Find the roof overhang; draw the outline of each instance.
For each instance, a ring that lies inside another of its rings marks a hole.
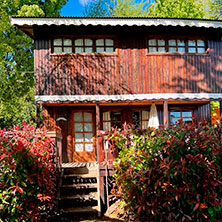
[[[13,16],[15,17],[11,17],[11,24],[18,27],[27,34],[33,38],[33,26],[53,26],[51,25],[60,26],[64,25],[67,26],[113,26],[111,27],[118,26],[139,26],[137,27],[143,26],[147,27],[154,26],[159,26],[186,27],[207,28],[222,29],[222,21],[214,20],[187,19],[165,18],[159,18],[127,17],[17,17]]]
[[[222,93],[155,93],[151,94],[132,94],[126,95],[128,94],[122,95],[39,95],[35,96],[35,98],[36,102],[41,103],[94,103],[103,102],[101,103],[114,102],[127,102],[129,103],[134,102],[155,101],[162,101],[167,100],[182,101],[180,100],[187,101],[207,101],[222,100]]]

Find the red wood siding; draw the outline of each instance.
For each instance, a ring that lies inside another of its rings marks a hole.
[[[74,54],[66,55],[50,55],[49,40],[35,40],[35,69],[36,91],[36,95],[82,95],[87,94],[91,95],[98,94],[104,95],[146,93],[182,93],[186,92],[195,93],[204,92],[221,93],[222,81],[222,41],[208,41],[209,51],[207,55],[196,55],[188,54],[180,55],[164,54],[160,55],[148,54],[144,38],[138,39],[118,39],[118,43],[119,47],[116,48],[116,53],[111,55],[78,55]]]

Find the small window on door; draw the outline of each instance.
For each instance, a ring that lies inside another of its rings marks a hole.
[[[132,117],[134,128],[139,128],[139,127],[143,129],[147,129],[148,127],[149,116],[149,112],[147,111],[133,111],[132,113]]]
[[[74,114],[74,151],[77,152],[93,152],[93,117],[91,112],[77,112],[75,113]]]
[[[170,125],[172,125],[177,124],[181,122],[188,123],[192,123],[194,118],[194,114],[192,110],[188,110],[186,111],[170,111]]]

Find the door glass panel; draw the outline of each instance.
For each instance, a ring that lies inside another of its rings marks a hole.
[[[74,113],[74,121],[77,122],[82,122],[83,121],[82,117],[82,113]]]
[[[83,152],[83,144],[81,143],[76,143],[75,146],[75,152]]]
[[[83,130],[83,124],[81,123],[76,123],[75,122],[74,127],[75,132],[82,132]]]
[[[93,144],[91,143],[85,143],[85,151],[88,152],[92,152],[93,150]]]
[[[85,133],[85,141],[88,142],[92,142],[93,140],[93,134],[91,133]]]
[[[75,133],[75,141],[78,142],[82,142],[83,140],[83,133]]]
[[[84,131],[87,132],[92,132],[92,123],[85,123],[84,126]]]
[[[84,116],[84,122],[92,122],[92,113],[86,113],[85,111]]]

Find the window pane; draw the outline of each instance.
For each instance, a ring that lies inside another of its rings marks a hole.
[[[112,121],[111,126],[115,128],[115,127],[120,128],[121,128],[122,125],[121,122],[113,122]]]
[[[105,39],[105,45],[108,46],[113,46],[114,45],[114,41],[111,39]]]
[[[172,46],[176,46],[176,40],[169,40],[169,45]]]
[[[92,46],[93,45],[93,41],[90,39],[85,39],[85,46]]]
[[[177,51],[177,48],[173,47],[169,47],[169,52],[174,53],[178,52]]]
[[[165,47],[159,47],[158,50],[158,52],[165,52]]]
[[[188,48],[188,52],[191,53],[196,53],[196,48]]]
[[[96,50],[97,53],[104,53],[104,47],[97,47]]]
[[[177,124],[180,119],[181,118],[172,118],[174,119],[170,119],[170,125],[172,125]]]
[[[76,39],[75,41],[75,45],[78,46],[83,46],[83,39]]]
[[[140,121],[133,121],[133,124],[135,129],[139,127],[140,127],[141,123]]]
[[[157,52],[157,51],[156,47],[149,47],[149,52]]]
[[[83,130],[83,124],[81,123],[75,123],[74,126],[74,131],[77,132],[82,132]]]
[[[93,144],[91,143],[85,143],[85,151],[88,152],[93,152]]]
[[[200,53],[205,53],[205,48],[197,48],[197,52]]]
[[[119,112],[112,112],[111,119],[112,120],[116,121],[120,121],[121,119],[121,113]]]
[[[84,131],[87,132],[92,132],[92,123],[85,123],[84,126]]]
[[[189,40],[188,42],[188,46],[196,46],[196,41],[194,40]]]
[[[142,121],[142,129],[147,129],[148,127],[148,121]]]
[[[192,117],[192,111],[184,111],[183,113],[182,111],[182,116],[185,117]]]
[[[135,111],[132,113],[132,117],[133,121],[137,121],[141,119],[141,116],[139,111]]]
[[[156,39],[150,39],[148,42],[150,46],[155,46],[156,44]]]
[[[54,53],[62,53],[62,47],[54,47]]]
[[[183,118],[183,122],[186,123],[192,123],[192,118]]]
[[[197,46],[205,46],[205,44],[203,40],[197,40]]]
[[[93,134],[91,133],[85,133],[85,141],[88,142],[92,142],[93,140]]]
[[[83,144],[82,143],[79,143],[75,144],[75,152],[83,152]]]
[[[64,46],[72,46],[72,40],[70,39],[64,39]]]
[[[180,119],[180,112],[178,111],[179,112],[175,111],[174,112],[170,112],[170,117],[179,117]]]
[[[158,40],[158,46],[165,46],[165,40],[164,40],[160,39],[162,40]]]
[[[82,142],[83,140],[83,133],[75,133],[75,141],[78,142]]]
[[[62,39],[54,39],[53,44],[56,46],[61,46],[62,44]]]
[[[92,53],[93,51],[92,47],[86,47],[85,50],[86,53]]]
[[[97,39],[96,42],[96,46],[104,46],[104,39]]]
[[[186,53],[185,48],[178,48],[178,52],[181,53],[185,53],[185,51]]]
[[[114,48],[112,47],[106,47],[106,52],[109,53],[113,53],[114,52]]]
[[[178,45],[179,46],[185,46],[185,41],[183,40],[179,40],[177,41]]]
[[[64,47],[64,52],[67,53],[72,53],[72,48],[70,47]]]
[[[142,111],[142,120],[148,120],[149,118],[149,112],[147,111]]]
[[[77,122],[82,122],[83,121],[82,117],[82,113],[80,112],[76,113],[74,113],[74,121]]]
[[[75,53],[83,53],[83,48],[81,47],[76,47],[75,49]]]
[[[92,122],[92,113],[89,113],[85,112],[84,115],[84,121],[87,122]]]

